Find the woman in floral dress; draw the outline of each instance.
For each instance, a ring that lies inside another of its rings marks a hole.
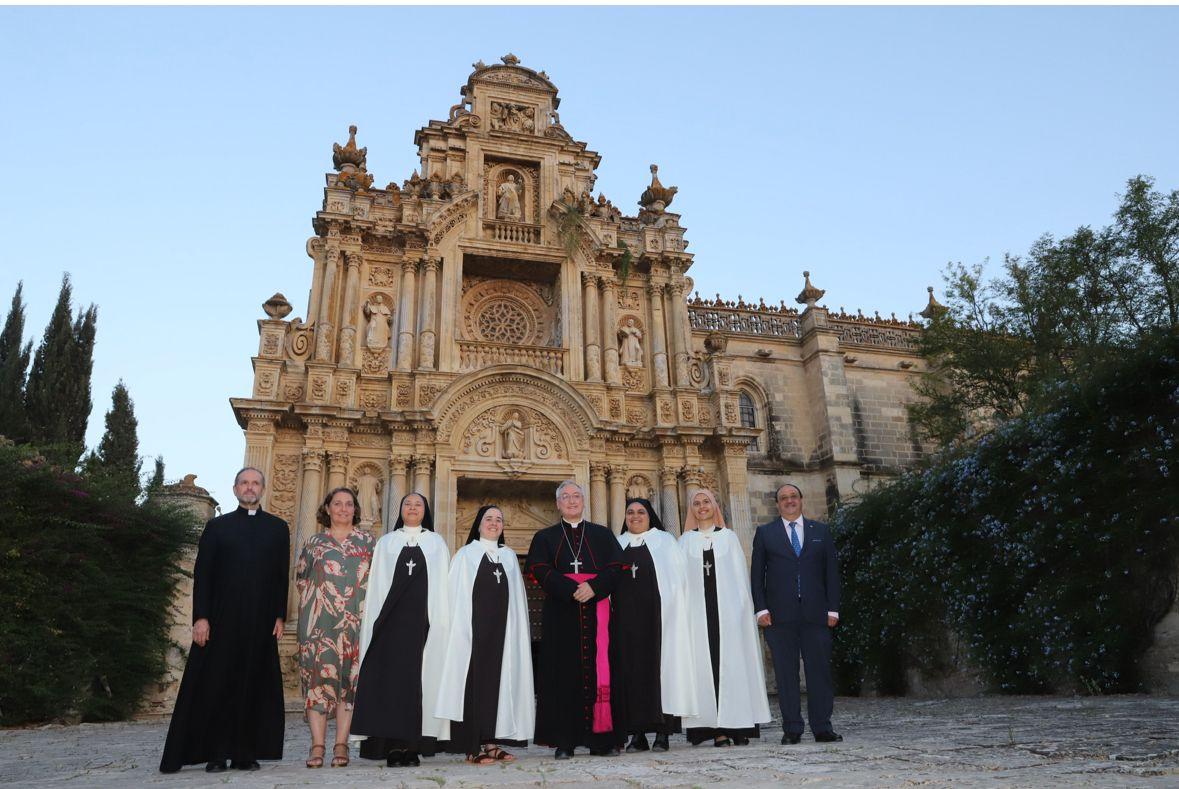
[[[372,536],[355,528],[361,516],[357,495],[347,487],[332,489],[317,512],[317,521],[324,530],[310,537],[305,543],[297,564],[297,587],[299,594],[299,662],[302,691],[305,698],[305,714],[313,739],[306,767],[323,767],[328,718],[336,717],[336,735],[331,766],[346,767],[350,761],[348,743],[356,682],[359,670],[359,632],[368,577],[375,541]]]

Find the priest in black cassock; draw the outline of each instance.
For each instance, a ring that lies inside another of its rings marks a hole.
[[[208,773],[225,771],[227,759],[235,770],[258,770],[258,760],[281,760],[284,735],[284,700],[277,642],[282,635],[286,615],[289,556],[289,531],[285,521],[260,509],[259,503],[266,483],[260,470],[247,466],[235,476],[234,493],[240,505],[234,512],[209,520],[199,541],[193,576],[193,640],[172,716],[159,771],[172,774],[185,765],[205,762]]]
[[[593,755],[618,755],[626,730],[619,693],[613,692],[614,667],[610,660],[609,626],[610,606],[609,597],[617,584],[621,565],[621,550],[616,538],[607,528],[584,520],[585,492],[575,481],[567,480],[558,487],[556,497],[562,521],[535,534],[528,554],[528,570],[545,592],[537,685],[536,743],[554,747],[556,759],[569,759],[578,745],[588,747]]]
[[[444,539],[435,533],[428,501],[418,492],[403,496],[394,530],[379,539],[374,550],[360,636],[360,666],[351,732],[361,743],[360,756],[367,759],[384,759],[389,766],[420,766],[419,754],[434,756],[439,742],[449,740],[449,721],[435,716],[448,633],[449,611],[447,589],[450,553]]]

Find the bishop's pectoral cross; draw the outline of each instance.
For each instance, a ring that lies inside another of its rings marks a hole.
[[[572,569],[574,574],[580,574],[580,567],[583,563],[575,556],[571,563]]]
[[[498,567],[494,570],[493,574],[496,578],[497,584],[498,586],[501,582],[501,578],[503,574]]]
[[[412,558],[408,560],[406,565],[409,575],[412,576],[413,569],[416,565]]]
[[[638,569],[637,564],[632,564],[630,568],[631,574],[632,576],[632,580],[636,579],[637,575],[637,571]]]
[[[704,571],[705,569],[706,576],[711,576],[712,563],[706,561],[703,565]]]

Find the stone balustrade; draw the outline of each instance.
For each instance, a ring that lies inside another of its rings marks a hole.
[[[459,343],[460,359],[460,370],[464,372],[498,364],[518,364],[545,371],[557,375],[564,375],[566,350],[559,348],[540,346],[516,345],[482,342],[469,342],[463,341]]]
[[[483,224],[484,230],[484,237],[492,240],[526,244],[541,244],[541,226],[506,221],[494,220],[484,220]]]

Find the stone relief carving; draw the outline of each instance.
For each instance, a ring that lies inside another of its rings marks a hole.
[[[626,316],[623,324],[617,331],[620,344],[621,363],[626,366],[643,367],[643,357],[641,341],[643,337],[643,333],[637,324],[637,320],[632,316]]]
[[[497,191],[498,196],[496,214],[496,218],[514,221],[521,221],[523,216],[520,197],[521,187],[514,174],[509,173],[504,181],[498,186]]]
[[[649,478],[644,475],[637,474],[631,476],[628,481],[626,491],[627,498],[644,498],[650,501],[654,500],[655,493],[655,489]]]
[[[434,401],[443,387],[438,384],[422,384],[419,388],[419,407],[424,408],[429,407]]]
[[[393,312],[389,304],[386,300],[384,294],[378,293],[372,296],[369,301],[365,303],[363,310],[365,317],[369,320],[365,338],[365,347],[369,349],[380,350],[387,348],[389,344],[391,333],[390,329]]]
[[[642,368],[630,367],[626,367],[623,371],[623,383],[626,388],[633,391],[639,391],[644,388],[646,379],[644,374]]]
[[[524,454],[524,443],[525,435],[519,411],[510,411],[501,429],[503,458],[521,458]]]
[[[522,473],[539,461],[563,460],[569,456],[560,432],[548,417],[535,409],[517,406],[504,406],[487,410],[475,418],[465,430],[461,450],[464,455],[491,460],[510,476]]]
[[[464,340],[492,342],[519,345],[555,345],[554,330],[556,315],[555,307],[547,304],[542,291],[551,290],[551,286],[540,286],[533,283],[489,279],[477,282],[463,293],[461,311],[463,316],[462,331]]]
[[[531,106],[513,103],[492,101],[491,110],[490,129],[495,130],[528,133],[535,133],[536,108]]]
[[[295,518],[297,501],[296,492],[301,463],[300,454],[275,454],[273,459],[272,476],[268,504],[268,509],[291,524],[295,523]]]
[[[295,361],[304,361],[310,356],[313,345],[313,327],[304,324],[300,319],[296,318],[290,322],[287,337],[288,356]]]
[[[507,175],[515,175],[520,207],[519,218],[509,220],[523,223],[536,222],[541,214],[540,203],[539,167],[514,162],[506,163],[486,160],[483,167],[483,210],[488,218],[498,218],[498,210],[501,196],[498,188],[507,182]]]
[[[373,463],[363,463],[354,471],[351,481],[351,486],[356,493],[360,505],[361,515],[360,523],[361,527],[371,530],[382,523],[381,499],[384,487],[383,476],[379,468]]]
[[[362,390],[360,397],[360,404],[362,408],[370,410],[384,409],[387,405],[387,393],[377,390]]]
[[[351,382],[346,379],[336,380],[335,402],[338,404],[345,404],[349,401],[351,393]]]
[[[627,310],[639,310],[641,306],[641,291],[636,289],[622,288],[618,290],[618,304],[619,308]]]
[[[281,341],[279,335],[269,333],[263,337],[262,351],[262,355],[267,356],[277,356],[278,354]]]
[[[283,399],[289,402],[300,402],[304,394],[303,384],[296,382],[285,384],[283,388]]]
[[[311,393],[313,399],[323,401],[327,399],[328,395],[328,383],[326,377],[320,376],[314,376],[311,383]]]
[[[398,278],[395,268],[388,266],[373,266],[369,269],[367,283],[369,287],[373,287],[388,288],[396,285]]]
[[[411,405],[411,389],[409,384],[397,384],[396,391],[396,404],[398,409],[408,409]]]
[[[341,330],[340,339],[340,362],[341,364],[350,366],[353,362],[355,354],[355,343],[356,329],[351,326],[346,326]]]
[[[382,350],[379,351],[365,348],[362,355],[362,370],[364,374],[378,375],[387,372],[388,367],[389,355],[386,351]]]

